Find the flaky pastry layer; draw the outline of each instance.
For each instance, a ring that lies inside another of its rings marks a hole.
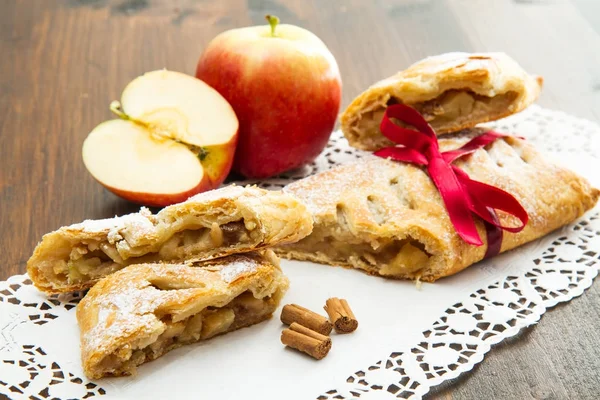
[[[379,127],[386,108],[393,104],[407,104],[418,110],[439,135],[473,127],[480,123],[496,120],[521,111],[534,102],[539,95],[543,81],[541,77],[527,74],[514,60],[502,53],[449,53],[427,58],[392,76],[376,83],[354,99],[341,116],[341,129],[351,145],[364,150],[375,150],[394,144],[381,134]]]
[[[129,266],[103,279],[94,286],[77,306],[77,320],[80,328],[81,340],[82,362],[85,374],[92,380],[107,376],[133,375],[140,364],[153,360],[173,349],[260,322],[269,318],[276,309],[288,286],[288,281],[279,268],[277,256],[267,249],[263,254],[251,253],[230,256],[193,265],[179,264],[143,264]]]
[[[275,251],[284,257],[357,268],[372,274],[386,277],[432,281],[458,272],[483,258],[488,244],[478,247],[467,244],[457,235],[438,192],[425,170],[413,165],[372,157],[353,164],[343,165],[288,185],[284,190],[296,196],[306,203],[314,218],[314,228],[312,234],[296,243],[277,247]],[[540,237],[574,220],[596,204],[599,192],[583,178],[562,167],[547,161],[526,141],[509,136],[454,162],[474,179],[498,187],[514,195],[529,213],[529,222],[520,233],[504,232],[501,251],[506,251]],[[456,149],[484,130],[473,130],[442,136],[439,141],[442,151]],[[502,225],[515,226],[517,222],[514,217],[498,212]],[[485,232],[482,222],[477,220],[479,235],[485,240]]]
[[[197,195],[184,202],[167,207],[154,215],[144,207],[140,212],[110,219],[94,221],[89,220],[82,223],[61,228],[44,236],[27,263],[28,273],[36,287],[47,293],[66,292],[87,289],[100,279],[128,265],[164,261],[170,262],[177,261],[194,262],[263,248],[271,245],[295,242],[309,234],[312,229],[312,219],[305,206],[291,195],[276,191],[269,191],[253,187],[231,186]]]

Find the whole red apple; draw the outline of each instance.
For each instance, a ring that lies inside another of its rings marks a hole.
[[[233,169],[248,178],[266,178],[299,167],[314,160],[327,144],[338,114],[341,97],[341,79],[336,61],[326,46],[317,36],[306,30],[292,25],[278,25],[277,17],[267,16],[270,26],[265,25],[231,30],[222,33],[212,40],[202,55],[197,66],[196,76],[217,90],[232,106],[239,120],[239,134]]]

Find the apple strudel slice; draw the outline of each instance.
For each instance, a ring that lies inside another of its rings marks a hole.
[[[82,362],[85,374],[91,379],[134,374],[138,365],[155,359],[175,348],[226,333],[261,322],[271,317],[288,287],[288,280],[279,268],[278,259],[272,251],[268,250],[261,254],[254,252],[203,262],[200,267],[183,264],[143,264],[129,266],[103,279],[94,286],[77,306],[77,316],[81,337]]]
[[[101,278],[131,264],[180,261],[193,262],[254,250],[277,244],[294,242],[309,234],[312,229],[312,219],[305,206],[291,195],[276,191],[269,191],[253,187],[230,186],[196,195],[184,202],[167,207],[155,214],[144,208],[138,213],[97,221],[88,220],[81,223],[61,228],[44,236],[27,263],[28,272],[35,286],[46,293],[55,293],[82,290],[90,287]]]
[[[528,74],[510,57],[502,53],[447,53],[422,60],[393,76],[376,83],[354,99],[341,116],[341,129],[351,145],[357,148],[372,151],[394,144],[381,134],[379,126],[387,106],[394,104],[406,104],[420,112],[438,135],[473,127],[480,123],[496,120],[518,112],[524,109],[536,100],[541,90],[542,78]]]
[[[284,190],[304,201],[313,214],[314,226],[312,234],[296,243],[277,247],[276,252],[285,257],[361,269],[371,274],[394,278],[416,279],[431,281],[453,274],[484,258],[487,245],[473,246],[462,240],[455,231],[438,190],[425,170],[414,165],[370,156],[360,162],[340,166],[288,185]],[[508,250],[540,237],[574,220],[596,204],[599,194],[585,179],[566,169],[547,161],[526,141],[513,137],[506,137],[453,162],[473,179],[495,186],[512,194],[528,212],[529,222],[520,233],[503,232],[501,251]],[[444,151],[458,148],[478,134],[476,129],[439,137],[440,148]],[[502,226],[518,226],[516,217],[497,211]],[[477,230],[486,243],[484,223],[477,218]]]

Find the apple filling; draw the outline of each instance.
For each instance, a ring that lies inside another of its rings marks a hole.
[[[427,251],[424,244],[411,237],[400,239],[391,238],[374,240],[369,243],[354,236],[339,238],[331,235],[331,230],[325,230],[316,228],[310,236],[293,245],[289,245],[285,250],[296,251],[307,254],[314,253],[317,260],[322,253],[328,260],[345,265],[351,265],[365,270],[370,273],[399,278],[411,277],[418,277],[421,271],[428,268],[435,257]]]
[[[251,222],[246,222],[242,219],[220,225],[214,222],[209,228],[188,223],[186,228],[172,234],[153,249],[145,245],[138,248],[128,248],[128,257],[120,253],[117,245],[106,241],[91,241],[79,243],[73,247],[69,255],[64,259],[48,261],[47,268],[41,268],[53,277],[52,281],[56,278],[67,280],[70,285],[99,279],[128,265],[146,262],[165,261],[172,261],[197,258],[210,258],[219,254],[219,251],[241,243],[254,243],[260,240],[256,225]]]
[[[505,113],[509,106],[517,97],[516,91],[491,97],[479,95],[467,90],[448,90],[437,97],[427,101],[409,104],[419,111],[434,129],[442,129],[449,124],[459,126],[468,121],[485,121],[496,118]],[[361,115],[360,118],[352,128],[359,136],[365,136],[379,135],[379,127],[386,109],[389,105],[401,103],[399,99],[392,97],[387,102],[376,105]]]
[[[76,283],[92,279],[98,279],[116,271],[124,266],[124,261],[117,262],[112,259],[104,252],[100,250],[88,251],[89,248],[79,246],[73,249],[79,254],[76,258],[72,257],[65,263],[56,264],[53,272],[59,275],[65,272],[62,268],[66,268],[68,275],[69,282]]]
[[[215,247],[228,247],[237,243],[244,243],[249,241],[252,231],[248,230],[242,221],[228,223],[220,226],[214,222],[210,228],[202,228],[194,230],[187,230],[176,233],[168,240],[163,245],[158,252],[161,260],[173,260],[186,258]]]
[[[173,321],[170,315],[163,316],[161,320],[164,329],[158,333],[120,347],[100,362],[98,368],[103,374],[122,375],[128,375],[133,373],[139,364],[156,359],[167,352],[180,346],[212,338],[212,337],[258,323],[268,318],[274,311],[278,303],[277,294],[260,299],[255,298],[251,291],[246,291],[235,298],[229,303],[222,307],[207,307],[198,313],[180,321]]]
[[[450,123],[459,125],[468,120],[488,120],[499,114],[505,113],[509,105],[514,101],[517,96],[517,92],[510,92],[492,97],[479,95],[469,91],[459,90],[448,90],[435,99],[420,103],[412,104],[434,128]]]

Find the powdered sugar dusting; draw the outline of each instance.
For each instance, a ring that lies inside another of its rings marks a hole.
[[[141,290],[135,287],[131,287],[118,292],[113,291],[97,299],[96,304],[98,311],[96,325],[86,333],[84,339],[89,347],[96,349],[100,348],[106,343],[110,343],[112,338],[124,337],[145,326],[149,328],[158,321],[153,313],[156,307],[155,302],[155,295],[160,293],[160,292],[153,295],[153,291],[147,290]]]
[[[338,202],[343,202],[344,198],[344,194],[356,193],[358,188],[367,182],[371,182],[375,184],[382,178],[382,174],[377,171],[377,162],[382,161],[369,153],[356,151],[362,153],[363,159],[358,162],[339,166],[331,170],[322,172],[316,175],[311,176],[291,184],[285,187],[284,191],[292,194],[300,198],[306,205],[311,214],[314,216],[330,212],[335,208]]]
[[[156,228],[154,223],[155,218],[147,207],[141,207],[140,212],[124,215],[124,216],[98,220],[86,220],[80,223],[69,226],[63,229],[80,231],[86,234],[106,234],[108,242],[112,244],[126,239],[128,246],[135,246],[137,241],[150,237],[155,234]]]
[[[236,198],[243,195],[245,190],[243,186],[234,185],[230,185],[219,189],[216,189],[201,193],[200,193],[189,198],[186,202],[201,202],[212,201],[226,198],[231,199]]]
[[[136,242],[152,236],[157,232],[153,220],[149,219],[153,216],[148,209],[142,210],[137,214],[130,214],[123,217],[124,226],[119,232],[124,236],[128,243],[134,245]]]
[[[259,266],[259,264],[254,260],[248,257],[240,256],[237,260],[228,264],[224,266],[220,269],[220,276],[225,282],[230,283],[238,279],[243,276],[256,272]]]
[[[353,149],[345,152],[359,159],[353,163],[343,164],[290,184],[283,189],[305,202],[313,215],[316,232],[328,231],[338,240],[344,241],[351,237],[366,238],[381,235],[403,236],[408,231],[415,228],[435,232],[436,237],[449,244],[448,251],[454,251],[455,244],[463,243],[455,232],[438,193],[427,173],[422,167],[372,157],[367,153]],[[528,212],[530,225],[539,232],[554,222],[563,220],[565,212],[572,212],[573,198],[581,195],[573,191],[576,181],[587,187],[587,183],[574,174],[549,162],[526,141],[514,137],[498,140],[483,148],[454,162],[473,179],[502,189],[513,195]],[[472,129],[439,137],[440,150],[446,151],[458,148],[485,130]],[[518,226],[518,221],[512,216],[499,211],[500,222],[506,226]],[[373,215],[373,201],[377,202],[376,213],[382,215]],[[301,241],[297,248],[303,253]],[[293,243],[289,248],[296,248]]]
[[[334,212],[336,205],[351,202],[350,197],[374,195],[382,193],[395,197],[410,197],[418,202],[430,200],[424,198],[424,190],[428,191],[430,185],[423,185],[418,182],[424,175],[421,168],[409,164],[385,161],[374,157],[369,153],[357,151],[363,159],[355,163],[343,165],[288,185],[284,190],[297,196],[306,203],[310,211],[319,219],[320,215]],[[498,140],[487,150],[479,149],[474,156],[466,156],[455,163],[465,170],[474,179],[502,188],[515,196],[529,213],[532,220],[542,223],[543,219],[537,212],[536,204],[541,201],[536,193],[535,178],[541,170],[552,171],[553,167],[545,162],[543,167],[536,168],[523,162],[518,155],[520,149],[514,149],[502,140]],[[440,138],[440,148],[445,151],[460,147],[484,130],[473,129]],[[504,161],[503,169],[492,166],[487,151]],[[394,178],[400,181],[397,185],[403,189],[397,193],[390,193],[389,187]]]
[[[116,216],[113,218],[104,219],[96,220],[84,220],[83,222],[71,225],[69,228],[75,230],[80,230],[87,233],[92,233],[108,231],[119,227],[123,225],[122,218]]]
[[[121,216],[116,216],[112,218],[96,220],[84,220],[83,222],[71,225],[67,229],[80,230],[89,233],[105,232],[117,229],[118,230],[123,228],[126,224],[138,226],[146,228],[153,225],[151,221],[152,215],[151,211],[147,207],[142,207],[138,213],[133,213]]]

